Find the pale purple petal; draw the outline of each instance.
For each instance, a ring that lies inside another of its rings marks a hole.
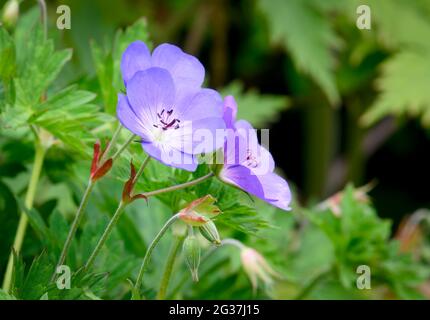
[[[165,141],[172,147],[187,153],[195,154],[210,153],[217,149],[222,148],[224,143],[223,132],[225,128],[225,124],[222,118],[218,117],[213,117],[190,121],[181,122],[179,129],[169,130],[165,132],[166,136]]]
[[[247,154],[247,147],[248,149],[247,141],[242,135],[238,134],[238,132],[228,127],[225,131],[224,154],[224,165],[233,165],[242,164],[246,160]]]
[[[198,164],[196,160],[193,155],[184,153],[167,145],[161,144],[150,143],[142,142],[142,146],[145,151],[148,155],[169,166],[182,169],[189,171],[195,171]]]
[[[256,175],[252,175],[250,169],[244,166],[238,165],[232,166],[226,166],[221,170],[220,177],[224,182],[231,184],[238,187],[243,190],[251,194],[260,198],[264,198],[264,191],[262,186],[257,176]]]
[[[235,127],[237,131],[243,138],[246,142],[246,152],[250,155],[255,158],[255,161],[245,161],[241,164],[248,166],[256,174],[261,175],[273,172],[275,165],[274,160],[272,156],[269,151],[259,144],[257,133],[250,123],[244,120],[240,120],[235,123]]]
[[[272,173],[275,167],[275,163],[273,158],[271,154],[267,149],[260,145],[257,149],[253,151],[255,156],[257,157],[258,165],[257,167],[250,169],[252,170],[254,174],[261,175],[269,173]]]
[[[233,96],[229,95],[224,98],[224,104],[223,117],[227,128],[234,128],[235,120],[236,122],[237,110],[237,104]]]
[[[284,210],[290,210],[291,196],[291,192],[287,182],[281,177],[274,173],[270,173],[262,176],[257,176],[263,188],[264,192],[264,196],[262,199],[271,204]]]
[[[223,104],[222,99],[218,92],[214,90],[210,89],[200,89],[199,91],[183,99],[177,100],[177,104],[175,112],[181,121],[192,120],[190,121],[198,120],[206,118],[217,117],[222,118],[223,112]]]
[[[127,94],[128,100],[134,112],[140,120],[150,132],[159,121],[157,113],[164,109],[167,111],[171,109],[174,103],[175,93],[175,89],[172,78],[166,70],[159,68],[150,68],[144,71],[138,71],[128,83]]]
[[[152,58],[152,66],[163,68],[169,71],[173,79],[178,92],[178,97],[184,96],[200,88],[203,82],[205,73],[204,68],[197,58],[191,55],[184,53],[179,47],[169,44],[162,44],[153,51]]]
[[[130,105],[126,96],[120,93],[118,96],[117,115],[119,120],[123,126],[135,134],[141,137],[146,140],[149,139],[150,135],[145,125],[134,112]]]
[[[122,56],[121,63],[121,70],[123,79],[126,86],[129,80],[133,77],[136,72],[144,70],[151,67],[151,56],[149,50],[144,42],[140,41],[135,41],[130,44],[124,52]]]
[[[272,173],[260,176],[254,175],[250,169],[244,166],[238,165],[234,166],[225,166],[220,173],[220,178],[225,182],[234,185],[272,205],[285,210],[290,210],[291,197],[291,193],[287,182],[276,174]]]
[[[258,142],[257,132],[248,121],[244,120],[239,120],[235,123],[235,127],[239,134],[241,134],[246,140],[248,145],[248,149],[255,151],[259,148],[259,140]]]

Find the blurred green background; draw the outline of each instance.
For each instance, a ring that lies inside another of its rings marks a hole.
[[[311,208],[344,188],[349,183],[359,186],[371,183],[370,197],[373,211],[394,222],[373,241],[371,235],[361,234],[357,236],[368,240],[367,249],[379,241],[387,241],[396,234],[404,251],[419,252],[417,260],[428,262],[429,253],[424,245],[425,232],[413,223],[414,243],[410,233],[402,238],[402,227],[408,224],[408,217],[428,216],[427,211],[418,211],[430,207],[429,187],[430,173],[430,0],[376,0],[370,1],[340,0],[181,0],[157,1],[71,0],[67,1],[48,1],[49,37],[54,39],[57,48],[73,48],[73,56],[53,86],[58,88],[77,81],[81,88],[98,93],[95,102],[109,111],[115,106],[108,103],[114,100],[99,82],[103,69],[95,60],[94,46],[107,53],[113,46],[118,29],[125,29],[138,21],[147,29],[148,40],[154,46],[164,42],[173,43],[199,58],[206,68],[206,85],[219,89],[222,93],[235,95],[239,105],[239,117],[249,120],[256,128],[270,128],[270,147],[278,167],[293,187],[297,211],[304,207]],[[277,298],[294,298],[303,283],[311,284],[332,265],[332,259],[341,260],[338,247],[329,245],[330,233],[324,226],[318,231],[302,216],[281,214],[265,207],[262,211],[270,223],[282,227],[277,232],[264,231],[256,239],[238,235],[265,252],[275,264],[287,274],[287,280],[268,296]],[[64,181],[61,172],[70,165],[65,163],[69,156],[79,162],[77,155],[59,152],[47,159],[49,182],[73,190],[64,192],[57,188],[46,201],[38,200],[37,206],[44,213],[57,206],[67,216],[78,200],[81,186],[76,182]],[[180,297],[193,298],[245,298],[253,296],[246,287],[244,275],[237,280],[238,261],[230,269],[218,271],[223,275],[223,281],[211,278],[196,291]],[[391,291],[382,286],[380,290],[369,294],[352,290],[330,278],[309,296],[315,298],[416,298],[403,285],[384,278],[383,283],[390,283],[395,290]],[[24,171],[24,163],[32,159],[31,146],[20,147],[18,154],[3,139],[0,159],[0,175],[12,179]],[[58,30],[55,26],[58,15],[55,10],[64,3],[71,8],[71,30]],[[362,30],[357,27],[357,7],[364,4],[370,8],[371,28]],[[390,270],[401,270],[400,277],[423,284],[427,276],[419,277],[420,267],[408,271],[388,263]],[[327,222],[339,234],[346,232],[345,237],[352,237],[348,231],[340,231],[323,216],[322,221],[313,221],[317,227]],[[21,15],[34,6],[36,1],[21,1]],[[33,256],[38,249],[27,243],[27,256]],[[376,220],[360,226],[362,232],[374,224],[383,223]],[[220,258],[210,266],[214,269],[220,268],[224,260]],[[2,239],[2,250],[6,252],[10,244]],[[420,293],[429,296],[428,284]],[[360,224],[362,217],[355,217],[354,223]],[[119,297],[111,291],[106,297]],[[391,248],[382,256],[391,256]],[[222,291],[231,284],[232,291]]]

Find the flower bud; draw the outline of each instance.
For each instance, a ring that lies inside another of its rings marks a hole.
[[[187,206],[179,212],[179,218],[186,223],[191,226],[200,227],[207,223],[211,218],[216,216],[222,212],[215,204],[216,199],[210,195],[207,195],[203,197],[193,201]]]
[[[144,198],[143,199],[147,200],[147,197],[143,194],[137,194],[133,195],[133,190],[136,183],[136,177],[137,173],[132,161],[130,163],[130,177],[125,183],[123,188],[122,197],[122,202],[125,203],[130,203],[135,200]],[[111,160],[113,159],[108,159]]]
[[[273,270],[264,257],[254,249],[246,247],[241,250],[241,258],[242,264],[251,282],[254,293],[258,285],[258,281],[261,280],[267,286],[273,285],[273,277],[281,278],[277,272]]]
[[[19,1],[17,0],[9,0],[4,6],[3,8],[2,21],[6,27],[10,28],[14,26],[16,23],[18,19],[19,13]]]
[[[210,220],[198,228],[202,236],[206,238],[211,243],[216,245],[220,245],[221,241],[219,233],[215,224],[212,220]]]
[[[191,272],[192,277],[193,281],[198,282],[198,269],[200,262],[200,253],[201,251],[200,246],[198,240],[195,235],[189,235],[184,241],[183,246],[183,250],[185,257],[186,262]]]
[[[94,145],[93,159],[92,161],[90,173],[90,177],[93,182],[97,181],[109,172],[112,166],[112,162],[113,162],[112,158],[109,159],[102,163],[100,163],[100,159],[101,160],[106,149],[102,150],[101,151],[101,146],[99,141],[97,141]]]

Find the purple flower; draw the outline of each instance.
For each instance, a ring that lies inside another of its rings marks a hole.
[[[220,179],[241,189],[267,202],[272,205],[285,210],[290,210],[291,194],[288,184],[285,180],[273,172],[275,166],[273,158],[268,150],[259,144],[255,129],[245,120],[234,121],[237,111],[237,105],[232,96],[227,96],[224,101],[224,120],[228,129],[231,129],[227,137],[224,147],[224,165],[219,174]]]
[[[197,155],[203,153],[209,153],[221,147],[223,142],[217,144],[216,131],[225,128],[222,99],[216,91],[200,88],[204,78],[204,68],[196,58],[184,53],[178,47],[168,44],[163,44],[157,47],[151,55],[145,44],[139,40],[129,45],[122,56],[121,69],[127,91],[126,95],[120,94],[117,109],[117,115],[122,125],[141,138],[141,142],[144,149],[148,154],[167,165],[192,171],[197,167]]]

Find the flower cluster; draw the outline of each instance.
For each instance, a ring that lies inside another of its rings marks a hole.
[[[123,54],[121,65],[122,74],[127,94],[119,94],[117,115],[122,125],[141,138],[142,147],[152,157],[167,165],[195,172],[198,164],[198,155],[209,154],[223,149],[224,164],[217,176],[223,181],[248,192],[279,208],[286,210],[290,209],[291,194],[287,182],[274,173],[274,161],[269,152],[259,144],[256,132],[249,123],[243,120],[236,121],[237,106],[233,97],[229,96],[223,101],[219,93],[212,89],[202,88],[205,71],[201,63],[194,57],[185,53],[175,45],[163,44],[157,47],[151,54],[144,42],[137,41],[130,44]]]

